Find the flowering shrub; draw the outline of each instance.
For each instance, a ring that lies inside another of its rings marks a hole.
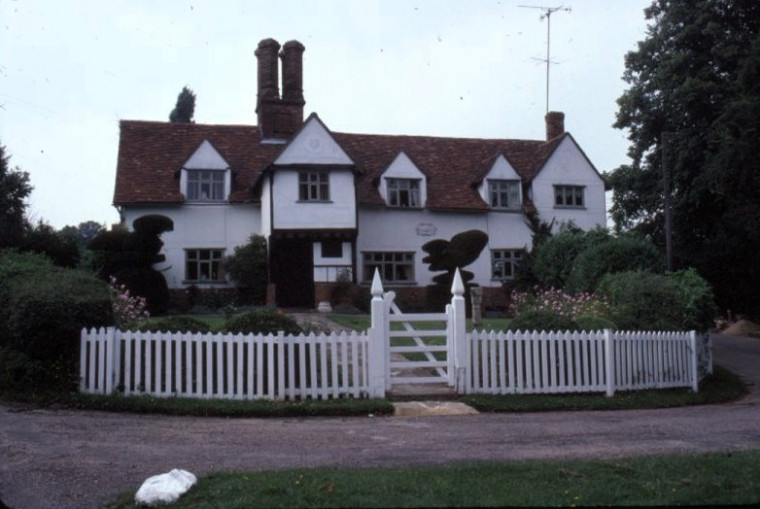
[[[147,310],[147,302],[144,297],[132,296],[124,284],[119,284],[115,277],[110,277],[110,286],[109,290],[115,322],[118,327],[125,329],[136,327],[150,316]]]
[[[537,286],[530,292],[513,291],[511,294],[510,315],[515,316],[530,311],[544,311],[574,319],[586,316],[609,316],[613,309],[606,299],[591,293],[582,293],[575,295],[568,294],[559,289],[551,288],[545,291]]]

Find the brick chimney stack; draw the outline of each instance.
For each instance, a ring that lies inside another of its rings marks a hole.
[[[259,44],[255,54],[258,60],[258,90],[256,111],[258,124],[263,139],[274,140],[283,140],[289,138],[300,126],[303,122],[303,107],[305,103],[303,96],[302,83],[302,55],[305,48],[297,41],[290,41],[284,44],[280,53],[280,44],[273,39],[264,39]],[[282,73],[283,93],[281,98],[279,88],[279,64],[278,57],[282,58]]]
[[[303,45],[297,41],[289,41],[284,44],[280,56],[282,60],[283,78],[283,100],[296,103],[304,103],[302,80],[303,73],[302,68],[302,55],[305,49]]]
[[[565,114],[562,112],[550,111],[545,115],[546,127],[546,140],[549,141],[565,133],[564,122]]]
[[[257,109],[262,100],[273,99],[279,99],[279,93],[278,52],[280,48],[280,44],[273,39],[265,39],[260,42],[255,53],[258,60],[258,94]]]

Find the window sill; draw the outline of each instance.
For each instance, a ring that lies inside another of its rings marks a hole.
[[[556,205],[555,204],[554,209],[560,209],[581,210],[585,210],[588,209],[584,206],[561,205]]]
[[[303,204],[330,204],[335,203],[331,200],[297,200],[296,203]]]
[[[520,213],[522,212],[522,208],[520,207],[516,208],[500,207],[491,207],[491,211],[496,212],[516,213]]]

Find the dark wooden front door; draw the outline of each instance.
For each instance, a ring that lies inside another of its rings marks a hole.
[[[275,239],[272,244],[270,263],[272,280],[276,286],[276,302],[279,307],[297,307],[310,309],[314,307],[313,252],[312,241],[308,239],[290,238]]]

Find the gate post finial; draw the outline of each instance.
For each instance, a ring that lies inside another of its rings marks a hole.
[[[464,295],[464,285],[461,276],[459,268],[457,266],[455,273],[452,284],[451,291],[452,295],[460,297]]]
[[[371,295],[375,298],[382,298],[383,288],[379,272],[379,269],[376,268],[373,278],[371,289]]]

